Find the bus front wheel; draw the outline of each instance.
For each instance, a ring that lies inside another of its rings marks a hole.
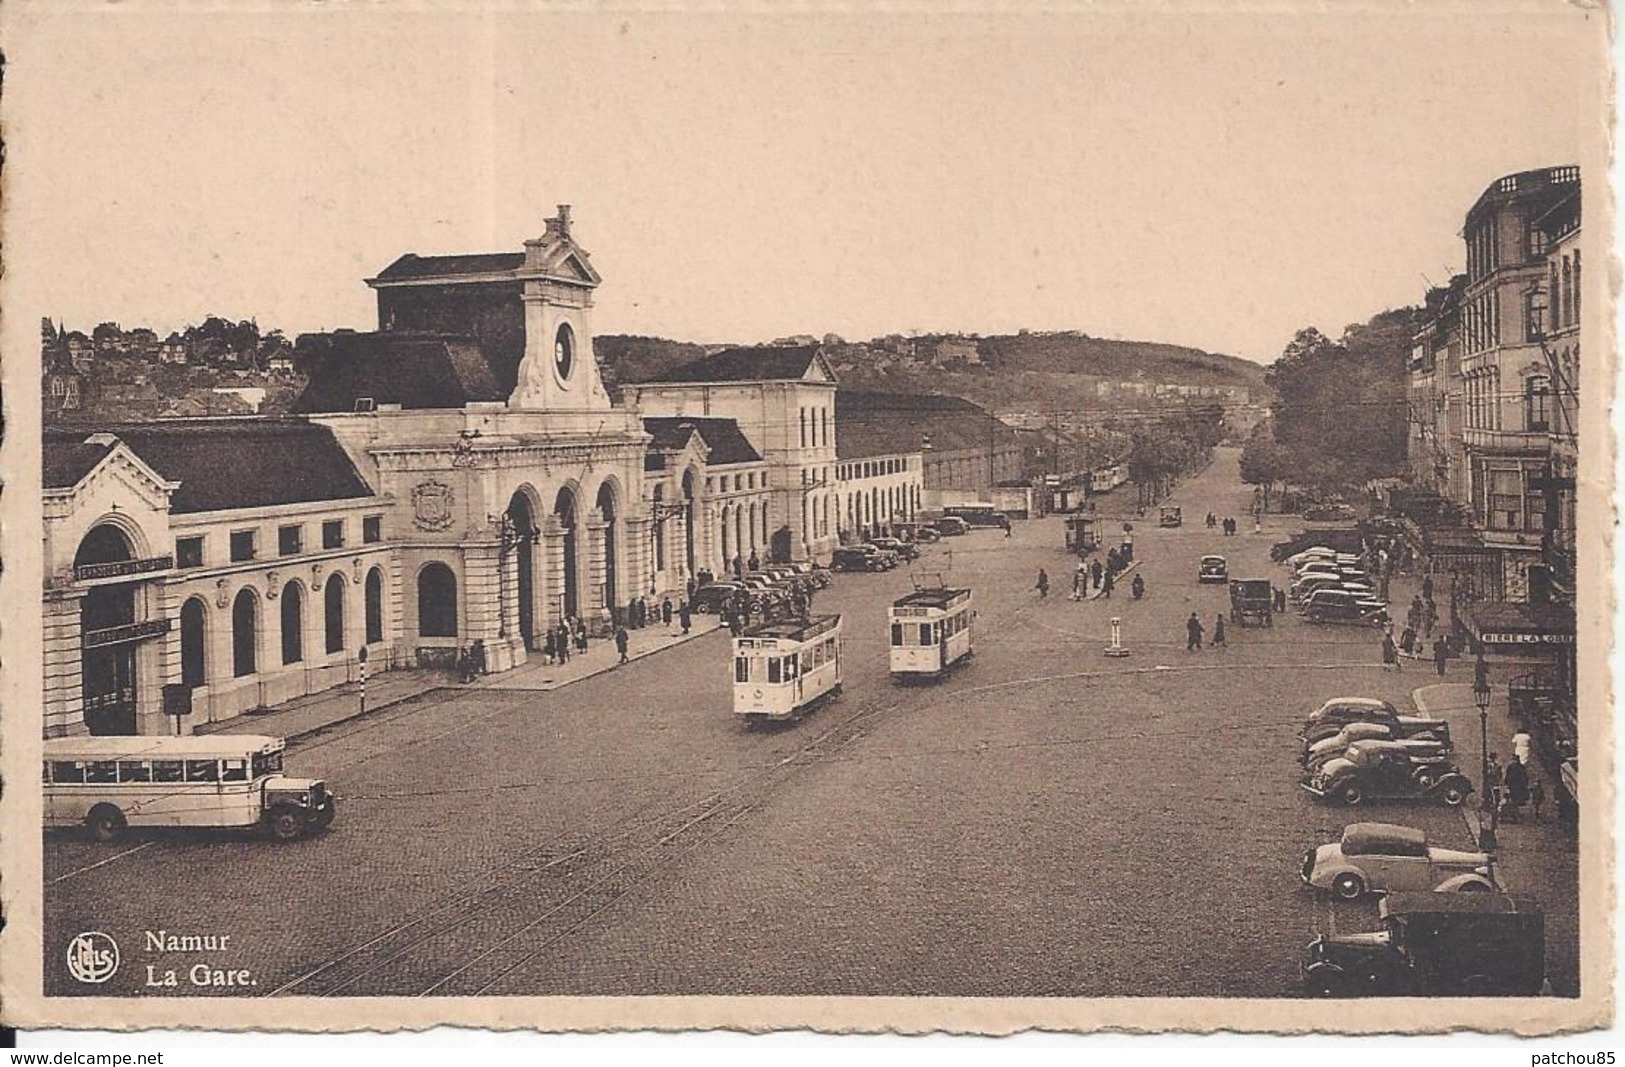
[[[278,840],[291,840],[298,837],[304,832],[306,821],[304,812],[299,808],[289,805],[281,805],[271,810],[266,817],[266,827],[270,834]]]
[[[97,840],[103,842],[111,842],[121,837],[127,826],[126,820],[122,812],[115,806],[108,804],[99,804],[90,811],[86,819],[86,824],[92,836]]]

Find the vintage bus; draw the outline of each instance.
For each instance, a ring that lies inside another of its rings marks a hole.
[[[43,742],[44,819],[47,827],[84,826],[97,840],[114,841],[129,827],[261,827],[277,839],[287,840],[330,825],[336,813],[336,799],[320,780],[285,777],[281,771],[285,740],[270,736],[217,734],[202,736],[101,736],[49,739]]]
[[[939,677],[954,665],[972,654],[975,612],[971,590],[967,588],[920,589],[895,601],[889,610],[890,633],[890,674],[894,682]]]
[[[824,701],[840,694],[842,677],[840,614],[761,624],[747,629],[734,639],[734,712],[748,723],[797,719]]]

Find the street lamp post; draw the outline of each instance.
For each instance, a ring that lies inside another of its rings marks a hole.
[[[1486,666],[1481,653],[1475,665],[1475,679],[1473,693],[1474,704],[1479,713],[1481,730],[1481,804],[1488,821],[1480,820],[1479,847],[1482,852],[1494,852],[1497,846],[1498,807],[1494,790],[1489,779],[1488,727],[1487,718],[1491,695]]]

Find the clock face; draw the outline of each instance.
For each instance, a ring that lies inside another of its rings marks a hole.
[[[554,355],[556,372],[561,380],[568,381],[572,372],[575,358],[575,341],[571,327],[566,323],[559,326],[556,334]]]

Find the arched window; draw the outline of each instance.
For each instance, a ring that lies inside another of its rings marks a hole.
[[[1581,315],[1582,292],[1581,277],[1581,251],[1577,248],[1572,255],[1572,277],[1570,282],[1571,302],[1571,324],[1578,323]]]
[[[251,590],[245,588],[238,593],[233,603],[232,613],[233,667],[235,677],[245,677],[254,674],[257,668],[258,617],[257,598]]]
[[[369,571],[365,581],[365,617],[366,639],[367,644],[383,642],[383,607],[382,570],[375,567]]]
[[[291,580],[283,586],[280,599],[280,618],[281,660],[284,665],[302,661],[303,598],[301,585]]]
[[[324,587],[325,651],[330,654],[342,651],[345,646],[345,580],[341,574],[332,574]]]
[[[450,567],[443,563],[431,562],[421,570],[418,577],[418,632],[421,637],[456,637],[458,632],[457,615],[457,580]]]
[[[206,684],[206,606],[201,598],[192,597],[182,606],[180,617],[180,633],[181,683],[193,688]]]

